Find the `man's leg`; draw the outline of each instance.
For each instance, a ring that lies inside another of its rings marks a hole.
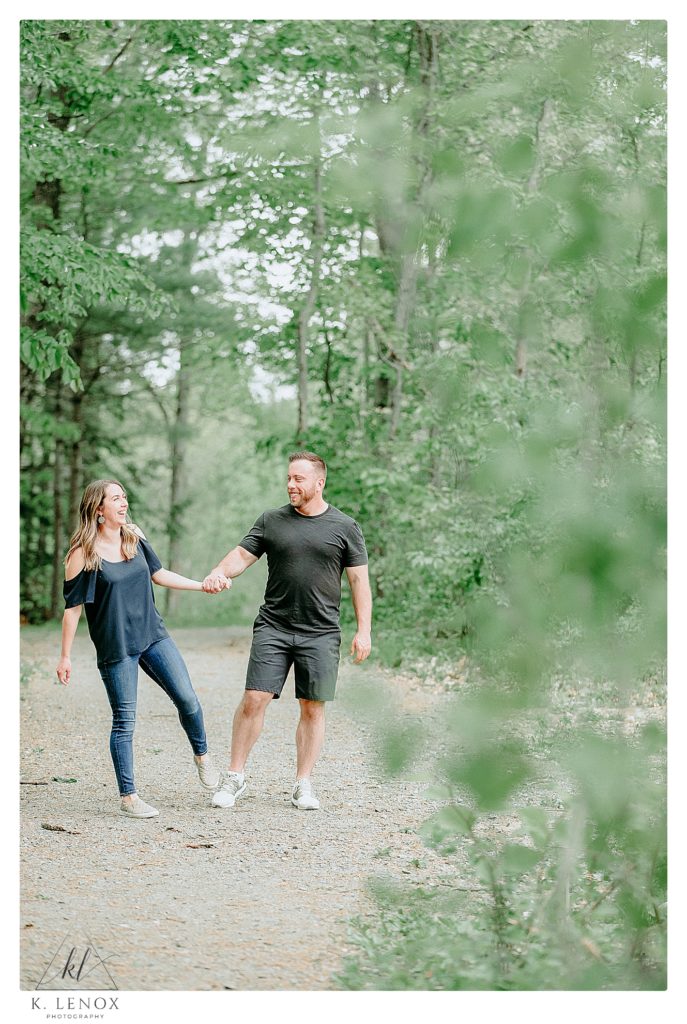
[[[301,810],[319,809],[319,802],[312,789],[310,776],[323,746],[325,730],[325,702],[334,698],[339,663],[340,641],[340,631],[321,636],[299,636],[294,647],[294,658],[296,693],[300,706],[300,718],[296,734],[297,763],[296,782],[291,799],[293,804]]]
[[[222,777],[222,784],[211,800],[213,805],[226,808],[234,806],[236,800],[246,792],[246,781],[243,773],[248,756],[262,730],[266,706],[273,698],[273,694],[266,691],[246,690],[242,699],[235,712],[233,723],[230,768]]]
[[[273,693],[247,689],[236,710],[233,721],[230,766],[230,771],[242,773],[251,750],[258,738],[263,728],[265,712],[268,705],[273,700]]]
[[[292,663],[289,636],[257,619],[254,627],[250,656],[246,674],[246,686],[243,698],[237,708],[233,720],[230,771],[242,773],[251,750],[262,731],[266,707],[272,699],[279,696]]]
[[[309,778],[323,746],[325,730],[325,703],[321,701],[308,700],[299,698],[300,710],[300,717],[296,733],[297,768],[296,775],[297,780]]]

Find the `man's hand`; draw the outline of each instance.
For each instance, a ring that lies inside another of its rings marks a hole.
[[[213,572],[204,578],[202,584],[202,588],[205,593],[218,593],[225,589],[229,589],[232,586],[231,579],[221,573]]]
[[[58,664],[56,671],[59,682],[64,685],[68,684],[70,680],[72,670],[71,661],[69,657],[62,656]]]
[[[355,635],[353,639],[350,653],[352,657],[355,653],[354,665],[360,663],[368,657],[371,651],[371,637],[370,633],[362,632],[358,631]]]

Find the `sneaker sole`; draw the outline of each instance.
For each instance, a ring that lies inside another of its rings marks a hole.
[[[315,810],[319,809],[319,802],[316,804],[308,806],[304,806],[300,805],[297,801],[291,798],[291,802],[297,809],[302,810]]]
[[[160,815],[158,810],[153,813],[147,814],[136,814],[122,810],[120,807],[119,813],[124,816],[131,819],[149,819]]]
[[[217,803],[213,798],[212,805],[224,809],[234,806],[236,800],[240,798],[245,791],[247,787],[247,783],[244,783],[242,787],[234,794],[234,798],[232,803],[227,804],[221,803]]]

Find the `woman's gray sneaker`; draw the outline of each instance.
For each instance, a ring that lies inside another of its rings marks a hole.
[[[243,773],[229,771],[224,774],[222,780],[222,785],[213,796],[212,800],[212,804],[219,807],[229,807],[233,806],[235,802],[246,790],[246,784]]]
[[[131,801],[122,799],[119,811],[122,814],[134,818],[151,818],[159,815],[159,811],[145,802],[135,793]]]
[[[203,761],[194,761],[201,784],[206,790],[215,791],[220,786],[221,778],[220,773],[214,766],[208,757]]]
[[[294,787],[291,799],[292,804],[299,809],[309,810],[310,809],[319,809],[319,801],[316,797],[309,779],[302,779],[297,781]]]

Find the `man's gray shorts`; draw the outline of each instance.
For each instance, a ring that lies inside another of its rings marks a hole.
[[[339,663],[341,635],[339,631],[316,635],[286,632],[259,620],[253,626],[253,638],[245,685],[246,690],[256,690],[273,693],[275,699],[280,697],[289,669],[293,663],[295,680],[295,694],[297,698],[316,701],[329,701],[334,699]]]

